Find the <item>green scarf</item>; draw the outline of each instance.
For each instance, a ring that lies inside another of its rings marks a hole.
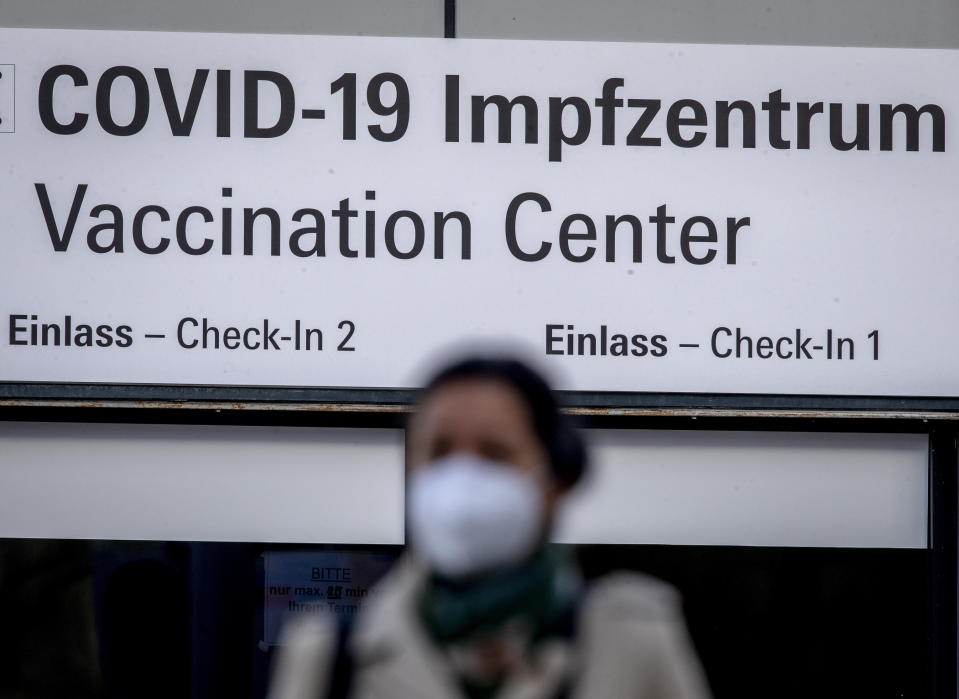
[[[529,558],[515,567],[463,581],[457,581],[431,576],[426,581],[418,599],[418,613],[427,631],[436,643],[442,646],[494,633],[508,621],[519,620],[530,630],[532,642],[546,636],[573,612],[580,587],[579,575],[563,550],[544,544]],[[504,677],[490,678],[487,682],[459,676],[460,685],[468,699],[491,699],[500,690]]]
[[[456,581],[433,576],[427,579],[418,600],[418,612],[430,636],[440,645],[464,640],[496,631],[507,621],[519,619],[529,626],[535,639],[548,630],[555,620],[570,610],[578,593],[578,575],[563,550],[545,544],[522,563],[511,568],[462,581]]]

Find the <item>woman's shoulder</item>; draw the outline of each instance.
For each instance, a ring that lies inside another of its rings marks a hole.
[[[602,577],[587,585],[583,596],[582,607],[584,616],[606,619],[625,620],[633,619],[658,620],[674,620],[681,616],[681,599],[677,590],[667,583],[649,575],[632,572],[615,572]]]
[[[584,596],[580,619],[586,671],[583,680],[584,690],[578,696],[607,696],[596,688],[633,687],[636,695],[688,699],[708,699],[710,693],[703,671],[688,635],[679,593],[670,585],[653,577],[636,573],[615,573],[600,579],[589,586]]]
[[[322,696],[327,680],[327,669],[336,651],[336,619],[329,613],[311,613],[294,616],[284,625],[276,655],[268,699],[299,699]]]

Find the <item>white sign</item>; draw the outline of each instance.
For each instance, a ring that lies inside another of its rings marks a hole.
[[[561,389],[593,390],[958,396],[959,240],[959,51],[645,44],[265,36],[0,29],[0,381],[387,387],[412,386],[415,367],[437,348],[470,339],[520,342],[565,376]]]

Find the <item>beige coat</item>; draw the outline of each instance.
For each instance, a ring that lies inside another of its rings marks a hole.
[[[576,640],[551,640],[536,645],[529,663],[505,682],[497,699],[549,699],[566,680],[573,677],[571,699],[708,699],[709,691],[687,634],[676,594],[669,586],[645,576],[621,573],[606,577],[590,587],[581,608]],[[355,663],[351,697],[358,699],[453,699],[463,697],[444,651],[430,641],[415,615],[413,602],[424,573],[409,561],[403,561],[378,587],[378,592],[350,635],[350,651]],[[278,657],[268,699],[316,699],[325,695],[336,644],[335,624],[331,618],[313,616],[288,625]]]

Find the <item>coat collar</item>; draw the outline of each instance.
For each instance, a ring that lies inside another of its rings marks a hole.
[[[409,695],[425,699],[448,699],[462,696],[457,679],[445,652],[430,639],[416,613],[416,597],[426,578],[426,571],[409,556],[402,558],[377,587],[376,595],[367,608],[355,630],[351,648],[358,672],[363,673],[367,667],[370,682],[394,683],[394,696],[406,696],[403,686],[410,683]],[[550,639],[536,645],[525,668],[509,678],[497,695],[497,699],[543,699],[553,696],[571,673],[574,662],[573,646],[567,639]]]

